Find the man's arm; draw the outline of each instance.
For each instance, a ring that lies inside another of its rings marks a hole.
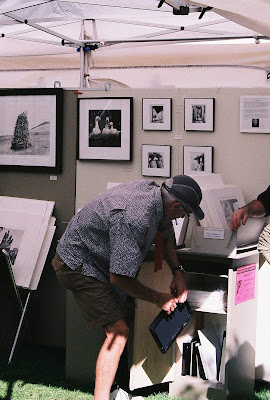
[[[160,308],[164,310],[169,314],[175,309],[177,304],[177,300],[174,296],[169,293],[164,293],[158,292],[144,285],[135,278],[125,276],[112,273],[110,273],[110,283],[117,287],[130,296],[139,299],[150,302],[156,305]]]
[[[270,264],[270,224],[268,224],[263,230],[259,238],[257,247],[259,252],[263,255],[269,264]]]
[[[171,269],[173,274],[173,278],[170,287],[172,295],[173,293],[177,298],[178,302],[182,303],[186,301],[188,292],[185,280],[183,271],[177,269],[179,263],[172,240],[169,238],[164,238],[164,257],[166,261]]]
[[[230,229],[234,230],[235,232],[240,226],[242,221],[243,226],[244,225],[249,217],[260,217],[264,216],[266,212],[264,207],[262,203],[258,200],[254,200],[242,207],[237,210],[232,214],[230,222]]]

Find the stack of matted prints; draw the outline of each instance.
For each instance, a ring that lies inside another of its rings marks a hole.
[[[215,228],[228,229],[231,216],[234,211],[245,205],[245,202],[240,187],[236,185],[232,185],[224,184],[220,174],[202,174],[200,175],[191,175],[193,179],[197,181],[201,188],[202,192],[202,200],[200,205],[204,212],[205,218],[199,222],[204,227]]]
[[[17,286],[34,290],[37,288],[40,278],[48,253],[55,230],[55,219],[52,215],[55,203],[52,201],[39,200],[13,197],[4,196],[0,196],[0,249],[4,249],[9,253],[14,277]]]

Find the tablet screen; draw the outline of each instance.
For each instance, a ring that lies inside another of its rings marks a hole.
[[[169,314],[162,310],[151,324],[150,323],[149,329],[151,333],[162,353],[165,353],[182,330],[186,325],[191,317],[192,311],[187,301],[184,303],[178,303],[176,308],[173,313]]]

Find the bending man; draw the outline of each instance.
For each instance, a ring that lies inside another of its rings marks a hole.
[[[178,302],[184,302],[187,297],[187,290],[183,273],[178,261],[171,238],[173,234],[172,220],[193,212],[198,219],[205,217],[199,205],[202,197],[200,187],[191,177],[179,175],[166,181],[161,187],[153,181],[143,180],[125,183],[105,191],[83,208],[72,218],[57,247],[57,251],[53,263],[58,279],[63,286],[72,291],[90,327],[100,326],[104,328],[106,336],[97,359],[94,400],[109,400],[110,390],[115,378],[121,355],[125,347],[129,331],[128,314],[126,304],[126,295],[150,302],[169,313],[175,309]],[[152,245],[157,232],[164,232],[164,256],[172,271],[172,281],[167,293],[158,292],[142,284],[136,278],[145,256]]]

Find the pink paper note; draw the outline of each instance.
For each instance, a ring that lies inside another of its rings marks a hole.
[[[235,300],[235,304],[238,304],[255,298],[255,291],[256,269],[256,263],[241,267],[237,268],[236,279]]]

